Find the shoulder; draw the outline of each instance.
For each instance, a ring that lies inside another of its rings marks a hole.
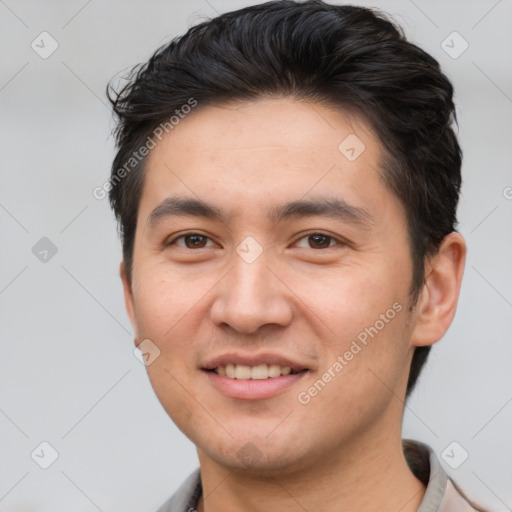
[[[164,503],[160,507],[156,512],[189,512],[190,509],[195,509],[197,501],[202,491],[199,467],[190,475],[170,498]]]
[[[468,498],[451,479],[448,479],[446,490],[439,512],[486,512],[486,509],[480,507]]]
[[[408,439],[403,439],[402,444],[405,458],[411,470],[420,481],[426,486],[426,490],[418,512],[486,512],[485,510],[474,503],[468,498],[448,475],[442,467],[433,450],[428,445]]]

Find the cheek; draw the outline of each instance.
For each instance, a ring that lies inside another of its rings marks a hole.
[[[185,278],[176,271],[171,272],[163,266],[152,264],[150,267],[141,266],[134,277],[134,294],[135,314],[140,336],[152,338],[155,343],[166,344],[168,339],[174,339],[174,335],[182,330],[182,325],[193,312],[195,306],[199,306],[203,297],[207,293],[208,287]]]
[[[306,413],[304,420],[314,427],[321,423],[321,428],[329,439],[343,431],[350,433],[356,433],[374,424],[389,411],[401,408],[401,401],[395,398],[403,395],[402,390],[408,371],[408,353],[405,341],[407,335],[402,329],[405,325],[405,311],[403,310],[379,331],[363,330],[364,336],[351,335],[339,338],[338,343],[329,353],[325,365],[311,380],[308,387],[301,388],[300,402]],[[359,340],[364,339],[365,343]]]
[[[316,324],[321,319],[330,345],[338,351],[348,350],[351,341],[359,337],[363,343],[372,333],[390,330],[389,325],[396,324],[396,319],[404,315],[406,308],[404,302],[407,291],[407,285],[399,279],[390,280],[385,266],[375,264],[369,265],[356,264],[332,270],[327,274],[312,277],[301,274],[294,276],[291,286],[304,301],[305,307],[301,309],[306,315],[308,309],[315,312],[317,317]]]
[[[146,368],[151,385],[156,395],[162,406],[180,430],[187,434],[188,426],[195,423],[194,413],[195,409],[190,402],[190,394],[186,392],[189,381],[181,374],[167,361],[165,356],[161,356]]]
[[[304,390],[310,398],[323,396],[317,402],[320,407],[336,407],[342,404],[349,411],[356,413],[375,408],[378,403],[384,403],[389,399],[390,389],[396,390],[408,370],[410,327],[408,307],[408,282],[399,279],[391,280],[385,278],[386,272],[385,267],[372,266],[370,270],[359,268],[346,269],[337,274],[336,279],[331,279],[328,287],[325,282],[312,280],[307,290],[308,304],[322,322],[315,320],[317,325],[322,325],[323,334],[319,334],[319,351],[323,352],[322,366],[318,372],[315,389]]]

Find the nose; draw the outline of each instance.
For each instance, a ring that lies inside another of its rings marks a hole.
[[[284,327],[290,323],[293,315],[292,302],[292,293],[281,276],[274,270],[269,267],[270,260],[263,254],[255,261],[249,263],[235,254],[233,260],[233,267],[216,288],[217,294],[211,306],[211,319],[218,326],[229,326],[240,333],[253,334],[264,326],[272,324]]]

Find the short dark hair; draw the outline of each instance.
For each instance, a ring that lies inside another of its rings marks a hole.
[[[118,150],[113,162],[109,198],[119,224],[127,275],[131,279],[135,231],[139,204],[144,182],[144,158],[132,158],[142,147],[155,139],[155,130],[193,100],[200,108],[235,100],[248,101],[273,96],[315,101],[357,113],[373,127],[385,150],[382,178],[391,191],[399,198],[406,211],[413,266],[411,285],[411,309],[416,303],[424,282],[425,258],[436,253],[443,238],[455,229],[457,205],[461,183],[461,151],[452,125],[456,118],[453,100],[453,87],[435,59],[407,40],[401,28],[381,12],[369,8],[330,5],[318,0],[305,1],[281,0],[261,4],[226,13],[190,28],[186,34],[159,48],[146,63],[134,67],[127,78],[128,82],[116,93],[110,83],[106,88],[118,122],[114,133]],[[407,388],[408,397],[430,352],[430,346],[415,348]]]

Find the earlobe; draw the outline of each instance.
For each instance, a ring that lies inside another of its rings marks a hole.
[[[120,265],[120,276],[122,281],[126,311],[135,333],[137,336],[137,330],[135,318],[135,311],[134,302],[131,284],[128,278],[124,261],[122,261]]]
[[[413,346],[427,346],[439,341],[448,329],[455,315],[464,270],[466,251],[466,244],[460,233],[452,232],[444,238],[437,253],[426,261],[425,282],[417,305],[416,322],[411,339]]]

